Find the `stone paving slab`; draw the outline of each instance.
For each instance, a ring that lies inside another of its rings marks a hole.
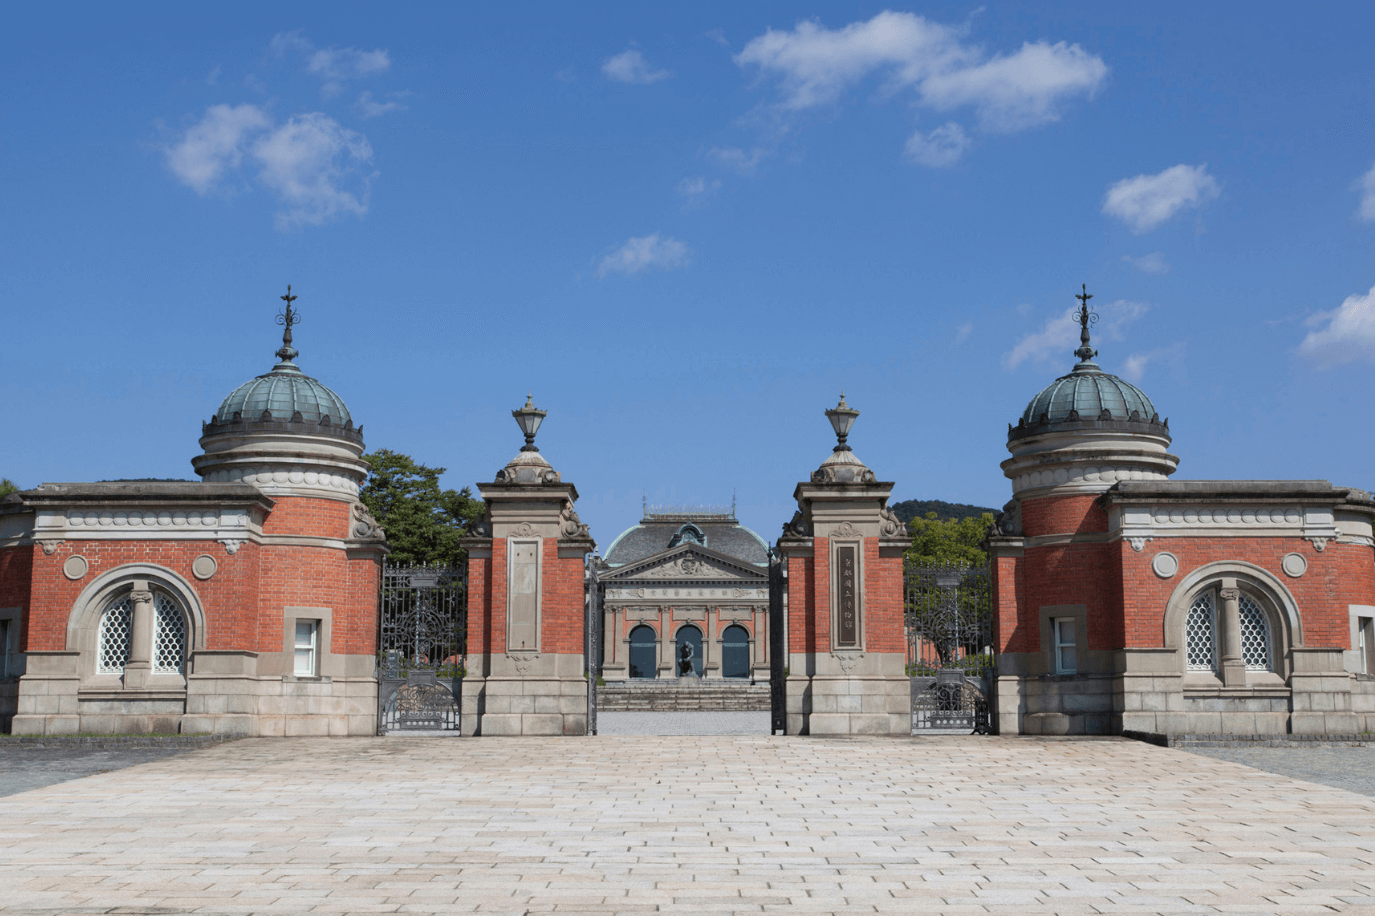
[[[1121,739],[951,738],[832,740],[772,737],[604,737],[555,739],[251,739],[0,799],[0,908],[6,913],[258,913],[691,914],[780,913],[822,914],[1375,913],[1375,799],[1207,757]]]
[[[1319,783],[1375,797],[1375,746],[1351,746],[1347,747],[1326,747],[1186,748],[1192,753],[1242,764],[1296,779]]]
[[[53,742],[49,745],[18,743],[0,739],[0,797],[11,795],[84,777],[113,771],[178,755],[195,748],[177,743],[120,746],[106,746]]]

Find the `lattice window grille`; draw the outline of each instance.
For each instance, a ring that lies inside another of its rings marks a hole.
[[[1268,617],[1256,601],[1242,592],[1239,599],[1241,647],[1243,660],[1247,670],[1258,671],[1267,671],[1272,670],[1270,647],[1271,643]]]
[[[187,630],[186,619],[181,609],[171,598],[160,593],[154,593],[154,598],[156,613],[154,631],[153,672],[159,674],[181,674],[184,670]]]
[[[1209,589],[1199,594],[1194,600],[1189,611],[1186,627],[1186,639],[1187,669],[1193,671],[1216,671],[1216,613],[1213,592]]]
[[[125,597],[109,607],[102,616],[98,630],[97,673],[120,675],[131,654],[132,628],[132,606],[130,600]]]

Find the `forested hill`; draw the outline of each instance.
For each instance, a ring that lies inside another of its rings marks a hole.
[[[977,518],[986,513],[996,516],[1000,510],[966,504],[954,504],[939,500],[906,500],[901,502],[891,504],[891,509],[904,524],[917,517],[925,517],[928,512],[935,512],[939,519],[954,519]]]

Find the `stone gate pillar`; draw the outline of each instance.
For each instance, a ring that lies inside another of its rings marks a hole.
[[[596,546],[574,509],[578,492],[539,453],[533,438],[545,414],[528,400],[524,408],[512,412],[527,436],[523,449],[496,474],[496,481],[477,485],[487,509],[477,537],[463,539],[469,555],[467,661],[461,699],[461,730],[464,735],[584,735],[587,730],[587,685],[584,676],[584,559]]]
[[[843,395],[837,408],[826,411],[840,443],[808,482],[799,483],[794,492],[799,508],[777,543],[788,570],[787,651],[787,733],[806,735],[911,735],[910,681],[905,670],[903,553],[908,545],[905,528],[887,506],[893,483],[879,481],[845,443],[858,411],[846,405]]]

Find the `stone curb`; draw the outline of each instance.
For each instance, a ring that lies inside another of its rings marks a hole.
[[[201,749],[246,737],[242,735],[232,735],[158,736],[25,736],[0,735],[0,748],[15,746],[44,748],[95,749],[113,749],[134,748]]]
[[[1274,747],[1360,747],[1375,745],[1375,735],[1367,734],[1332,735],[1235,735],[1213,734],[1169,735],[1123,730],[1122,737],[1165,747],[1186,749],[1192,747],[1230,747],[1241,748]]]

